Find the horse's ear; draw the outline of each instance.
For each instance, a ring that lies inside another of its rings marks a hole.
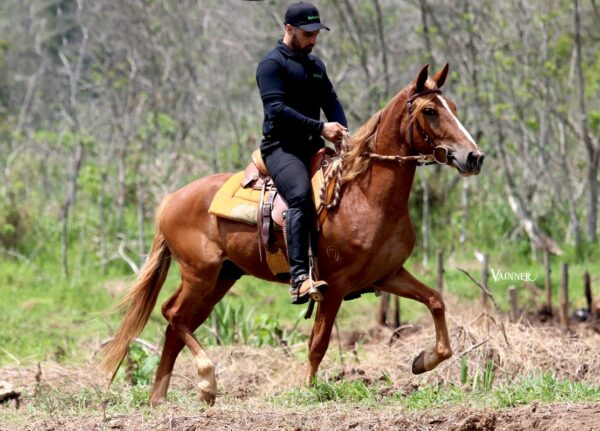
[[[425,82],[427,81],[428,75],[428,70],[429,64],[425,64],[420,71],[416,81],[415,92],[415,93],[419,93],[425,90]]]
[[[437,88],[441,88],[445,82],[448,73],[449,65],[447,62],[444,67],[433,76],[435,77],[432,78],[435,83],[436,81]]]

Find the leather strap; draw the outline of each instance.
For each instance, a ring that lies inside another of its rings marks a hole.
[[[267,250],[272,252],[273,242],[271,238],[272,226],[272,219],[271,214],[273,206],[273,202],[277,193],[275,187],[270,187],[268,201],[263,204],[261,214],[261,235],[263,244]]]

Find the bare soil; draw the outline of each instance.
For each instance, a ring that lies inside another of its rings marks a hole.
[[[252,430],[362,430],[497,431],[537,430],[558,431],[600,430],[600,404],[558,404],[525,406],[514,409],[500,411],[459,409],[448,412],[402,413],[389,408],[373,410],[374,409],[329,407],[297,411],[275,409],[266,405],[242,403],[241,405],[218,405],[201,412],[180,411],[176,407],[148,416],[137,413],[125,415],[101,417],[67,417],[58,415],[42,419],[34,419],[23,424],[0,426],[1,431],[15,429],[36,431],[75,430]]]

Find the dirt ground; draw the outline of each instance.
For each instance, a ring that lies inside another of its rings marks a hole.
[[[503,431],[532,430],[563,431],[600,430],[600,404],[570,404],[533,405],[501,411],[460,409],[448,412],[432,413],[403,413],[388,409],[366,410],[356,407],[352,409],[333,407],[294,411],[278,409],[258,404],[250,405],[244,403],[239,406],[216,406],[201,413],[194,414],[174,408],[146,418],[139,413],[113,417],[57,417],[33,420],[14,428],[0,424],[2,430],[18,429],[32,431],[79,430],[289,430],[377,430],[486,431],[490,430]]]
[[[190,354],[186,352],[177,361],[170,388],[187,395],[185,400],[175,399],[156,410],[142,408],[120,414],[105,412],[91,401],[88,409],[64,402],[54,410],[50,399],[45,409],[33,404],[41,389],[49,393],[56,390],[65,397],[73,393],[76,399],[84,388],[103,388],[104,379],[94,371],[98,360],[91,355],[87,364],[72,365],[49,362],[27,366],[11,365],[0,368],[0,381],[10,382],[21,394],[20,409],[16,409],[15,400],[0,405],[0,430],[247,430],[508,430],[600,430],[600,403],[574,404],[569,403],[547,404],[539,402],[515,408],[494,410],[490,407],[461,406],[420,411],[403,408],[401,400],[391,401],[382,394],[382,403],[345,402],[292,406],[272,401],[285,392],[300,387],[305,366],[305,346],[299,345],[286,348],[253,348],[242,346],[213,347],[208,352],[215,364],[220,395],[212,408],[193,401],[197,381]],[[406,325],[395,334],[385,327],[332,335],[331,345],[319,373],[320,378],[337,381],[356,380],[375,386],[384,379],[391,383],[390,392],[411,393],[421,387],[442,382],[456,382],[460,372],[460,357],[466,357],[471,371],[492,360],[497,375],[515,377],[535,370],[554,373],[556,377],[598,385],[600,381],[600,336],[594,327],[582,324],[566,334],[553,325],[533,325],[523,321],[513,324],[500,317],[490,318],[476,313],[464,313],[460,316],[449,316],[450,332],[455,356],[432,372],[419,376],[412,375],[410,369],[413,358],[425,347],[432,345],[435,339],[432,326]],[[130,391],[129,387],[122,385],[122,391]]]

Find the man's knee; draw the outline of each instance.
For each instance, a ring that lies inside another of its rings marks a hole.
[[[289,193],[287,201],[289,208],[297,208],[306,209],[310,208],[311,200],[310,192],[310,188],[307,189],[303,187],[294,187],[293,193]]]

